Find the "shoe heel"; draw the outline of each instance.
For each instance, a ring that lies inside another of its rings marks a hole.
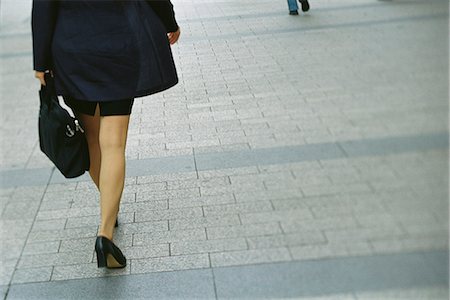
[[[106,255],[101,251],[96,251],[97,257],[97,262],[98,268],[106,267],[107,264],[106,259]]]
[[[97,261],[98,267],[117,268],[124,268],[126,265],[126,258],[121,251],[112,241],[105,237],[101,236],[97,236],[95,247],[95,250],[97,254]]]

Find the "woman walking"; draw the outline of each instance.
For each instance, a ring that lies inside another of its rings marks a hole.
[[[150,95],[168,89],[179,82],[170,46],[178,41],[180,32],[170,0],[153,1],[141,0],[33,0],[32,13],[33,63],[36,78],[45,86],[44,73],[50,72],[54,79],[56,91],[72,109],[84,127],[89,149],[90,163],[89,174],[100,193],[101,221],[95,244],[98,267],[121,268],[126,267],[126,258],[121,251],[113,242],[114,227],[118,225],[117,219],[125,178],[125,150],[130,116],[135,98]]]

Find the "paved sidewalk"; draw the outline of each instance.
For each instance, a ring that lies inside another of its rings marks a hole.
[[[119,270],[98,269],[93,246],[99,223],[99,194],[87,174],[75,179],[65,179],[39,149],[37,127],[39,86],[32,71],[30,19],[22,10],[30,1],[21,0],[13,19],[3,12],[0,33],[2,158],[0,162],[1,293],[5,299],[123,299],[206,298],[387,299],[448,299],[448,2],[440,1],[313,0],[310,13],[290,17],[286,1],[218,0],[173,0],[182,35],[173,50],[181,82],[170,90],[134,101],[127,145],[127,176],[114,239],[129,260],[126,268]],[[14,9],[10,1],[3,8]]]

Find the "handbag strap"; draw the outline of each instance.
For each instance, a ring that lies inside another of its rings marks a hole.
[[[54,102],[59,100],[57,100],[57,99],[54,81],[54,79],[51,75],[50,72],[46,72],[45,74],[44,72],[44,78],[46,85],[41,85],[41,88],[47,96],[45,99],[47,103],[46,104],[50,110],[53,106],[58,104]]]

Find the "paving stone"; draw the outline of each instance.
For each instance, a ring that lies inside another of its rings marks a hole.
[[[399,299],[409,299],[413,300],[417,299],[446,299],[448,296],[448,290],[444,287],[418,287],[414,288],[408,288],[388,289],[381,291],[366,291],[356,292],[355,296],[357,300],[382,299],[390,300]]]
[[[189,217],[193,218],[202,217],[203,215],[202,209],[199,207],[190,207],[186,208],[179,208],[175,209],[157,210],[139,211],[135,212],[135,222],[153,221],[166,220],[171,219],[175,219],[185,217]]]
[[[406,238],[390,238],[373,240],[369,241],[369,242],[375,253],[388,253],[399,252],[422,251],[426,251],[439,249],[448,250],[448,236],[444,235],[438,235],[434,236],[429,236]]]
[[[306,209],[307,207],[302,198],[289,198],[291,199],[273,200],[270,201],[272,205],[275,210],[280,210],[299,209]]]
[[[20,257],[22,249],[23,249],[26,241],[26,237],[22,238],[10,239],[3,239],[0,244],[0,252],[1,254],[0,261],[12,260],[17,259]]]
[[[246,239],[248,243],[250,249],[256,249],[273,248],[291,246],[304,245],[320,243],[325,243],[326,239],[321,231],[316,230],[314,231],[303,231],[300,233],[285,234],[275,235],[270,235],[254,237],[247,237]]]
[[[212,267],[226,266],[241,265],[261,263],[266,263],[286,261],[290,261],[291,257],[287,248],[274,248],[270,249],[259,249],[255,250],[235,251],[212,253],[210,255]]]
[[[244,142],[245,143],[234,142],[233,143],[227,144],[223,144],[215,146],[209,146],[195,147],[195,153],[198,154],[204,153],[219,152],[237,151],[244,150],[249,150],[250,148],[249,144]]]
[[[351,214],[355,215],[371,213],[377,213],[381,214],[387,211],[381,201],[370,201],[365,200],[358,200],[354,201],[349,205],[343,201],[340,205],[332,206],[331,205],[323,207],[319,206],[311,207],[311,211],[316,218],[320,218],[332,216],[337,215],[342,215]]]
[[[161,231],[142,234],[137,233],[133,235],[133,245],[137,245],[137,246],[158,244],[165,243],[169,243],[177,241],[190,240],[206,240],[206,234],[204,228],[196,228],[194,229],[181,230]]]
[[[137,193],[136,196],[136,201],[138,202],[142,202],[152,200],[159,200],[173,198],[186,197],[190,197],[201,196],[199,188],[195,187],[194,188],[182,189],[177,189],[160,191],[152,192]]]
[[[59,253],[65,252],[72,253],[70,252],[85,253],[91,253],[94,251],[95,247],[96,236],[92,237],[86,238],[78,238],[67,240],[63,240],[60,242],[60,246],[58,250]],[[121,234],[116,232],[114,236],[113,241],[119,248],[126,247],[130,247],[132,244],[132,240],[133,236],[131,234],[127,235]]]
[[[54,266],[51,281],[57,281],[77,279],[92,278],[105,277],[125,275],[130,275],[130,266],[129,262],[125,268],[114,269],[110,270],[111,269],[106,270],[97,267],[97,262],[93,263],[81,263],[70,265],[62,265]]]
[[[367,241],[375,239],[380,239],[390,237],[397,237],[399,238],[407,236],[405,232],[397,226],[398,227],[385,226],[381,225],[376,227],[368,227],[364,228],[331,230],[325,230],[324,232],[326,236],[329,241],[356,241],[354,242],[363,241]]]
[[[64,183],[57,183],[49,184],[47,187],[46,192],[50,192],[67,191],[71,190],[74,191],[78,187],[76,186],[80,184],[77,182],[66,182]]]
[[[139,246],[121,247],[121,249],[123,253],[126,257],[128,259],[139,259],[155,257],[160,257],[169,256],[171,253],[169,249],[169,244],[155,244],[150,247],[146,246]]]
[[[190,218],[182,218],[169,220],[169,224],[170,230],[177,230],[195,228],[205,228],[218,226],[229,225],[240,225],[240,220],[237,214],[231,215],[221,215],[219,216],[215,215],[197,218],[194,219]]]
[[[127,235],[137,233],[155,232],[162,231],[166,231],[169,229],[168,225],[168,221],[165,220],[163,221],[138,222],[123,223],[120,223],[118,227],[116,228],[115,233],[118,234],[123,234]]]
[[[2,259],[1,263],[2,267],[0,269],[0,284],[3,285],[9,285],[15,269],[18,259],[19,258],[15,258],[13,259]]]
[[[26,238],[27,235],[32,223],[32,219],[16,219],[4,220],[0,219],[0,235],[2,239],[22,239]]]
[[[256,174],[258,173],[258,169],[254,166],[249,166],[251,167],[230,168],[224,168],[212,170],[199,170],[198,173],[199,178],[205,178],[223,176],[228,175],[228,176],[232,175],[241,174]]]
[[[333,257],[356,256],[371,255],[373,251],[369,243],[361,241],[361,242],[352,241],[352,242],[341,241],[339,242],[332,242],[325,244],[318,244],[308,245],[294,246],[289,248],[291,254],[294,260],[324,259]]]
[[[40,231],[30,232],[28,238],[28,242],[40,242],[60,240],[67,240],[86,237],[95,237],[99,226],[90,226],[88,227],[71,228],[63,230],[54,230]]]
[[[178,270],[193,269],[208,268],[210,265],[208,254],[194,254],[190,255],[184,255],[164,257],[155,258],[139,259],[135,259],[131,260],[131,274],[147,273],[152,272],[171,271]]]
[[[176,208],[191,207],[211,205],[215,205],[235,203],[235,200],[233,194],[221,194],[219,195],[213,195],[188,198],[190,197],[176,198],[169,199],[169,209]]]
[[[252,202],[262,200],[270,200],[274,199],[276,200],[302,196],[301,190],[297,189],[279,189],[277,190],[270,190],[248,191],[234,191],[233,193],[235,196],[237,202]]]
[[[29,268],[19,269],[15,271],[11,282],[13,284],[27,283],[34,282],[43,282],[50,281],[51,276],[53,269],[53,267],[40,267],[38,268]]]
[[[44,211],[39,211],[36,216],[36,219],[40,221],[41,220],[47,220],[64,219],[74,217],[95,216],[93,215],[99,216],[100,214],[100,207],[81,207],[79,208],[73,208],[56,210]]]
[[[168,186],[168,189],[181,189],[197,187],[206,187],[225,186],[229,186],[230,184],[229,180],[227,176],[222,176],[220,177],[214,177],[202,179],[201,180],[195,179],[182,180],[174,181],[169,181],[167,182]]]
[[[76,196],[75,196],[73,200],[74,201],[69,202],[71,203],[71,208],[87,207],[87,206],[94,207],[100,207],[100,196],[96,196],[94,199],[93,197],[87,198],[80,198]],[[133,203],[135,202],[136,194],[133,192],[129,192],[131,191],[124,190],[122,194],[120,203],[122,204],[129,203]]]
[[[237,239],[222,239],[216,240],[194,241],[189,241],[175,242],[170,244],[171,255],[181,255],[199,253],[207,253],[228,251],[237,250],[247,250],[247,244],[244,238],[239,238]]]
[[[73,228],[100,226],[101,221],[101,217],[100,214],[95,216],[78,217],[68,218],[64,228],[66,229]],[[118,219],[120,224],[122,225],[128,223],[132,223],[134,220],[134,212],[121,212],[124,210],[122,204],[121,207],[119,211]],[[50,220],[53,221],[55,220]]]
[[[243,183],[239,185],[222,186],[208,187],[200,187],[200,191],[201,195],[215,195],[227,193],[231,193],[237,191],[252,191],[265,190],[263,182],[257,182],[249,180],[247,183]]]
[[[353,184],[349,184],[317,185],[301,185],[300,187],[305,196],[312,196],[332,194],[347,193],[351,193],[372,192],[370,186],[365,183],[351,183]]]
[[[267,212],[244,213],[240,214],[241,222],[244,224],[266,223],[271,222],[278,222],[283,220],[306,219],[312,219],[313,215],[309,209],[293,209],[291,210],[279,210]]]
[[[270,201],[259,201],[257,202],[245,202],[233,204],[217,205],[207,206],[203,206],[203,210],[206,217],[213,216],[222,216],[230,214],[237,214],[250,212],[271,211],[273,210],[272,205]]]
[[[50,210],[68,209],[72,206],[73,202],[73,201],[67,199],[64,201],[45,201],[41,203],[40,209],[41,211]]]
[[[154,210],[159,210],[168,209],[168,201],[166,200],[159,200],[153,201],[149,200],[151,201],[144,201],[133,203],[125,203],[121,204],[120,208],[120,212],[123,213],[129,213],[137,211]]]
[[[304,230],[312,230],[316,229],[320,230],[335,229],[355,229],[359,227],[359,225],[355,218],[351,215],[343,216],[330,217],[317,219],[307,220],[296,219],[290,220],[281,220],[280,224],[283,230],[283,232],[290,233],[300,232]]]
[[[141,176],[137,176],[137,184],[144,184],[152,182],[159,182],[171,180],[193,179],[197,179],[197,173],[195,172],[184,172],[180,173],[176,172],[174,173],[170,173],[158,174]]]
[[[217,239],[228,238],[243,237],[260,236],[273,234],[277,234],[282,233],[278,223],[262,223],[260,224],[248,224],[240,225],[224,226],[210,227],[205,230],[209,239]]]
[[[59,265],[71,265],[81,263],[88,263],[92,258],[92,253],[88,252],[63,252],[59,253],[47,253],[31,255],[23,256],[21,258],[18,265],[18,268],[24,268],[41,267]]]
[[[24,248],[23,251],[22,255],[30,255],[48,253],[57,253],[60,246],[60,241],[50,241],[52,242],[34,243],[27,243]]]
[[[39,203],[33,202],[8,202],[3,210],[2,219],[5,220],[11,220],[30,219],[34,217],[38,209],[39,205]]]
[[[131,185],[125,188],[124,191],[126,190],[127,192],[132,193],[139,193],[139,194],[143,193],[167,190],[167,183],[164,179],[164,181],[156,182],[152,182],[142,183]]]
[[[63,230],[68,220],[66,219],[56,219],[52,220],[36,220],[33,225],[31,229],[31,231],[37,231],[56,230]]]
[[[406,231],[408,235],[413,236],[419,237],[422,236],[427,236],[440,235],[444,236],[448,231],[448,227],[447,227],[440,224],[433,225],[435,224],[424,224],[420,225],[410,225],[406,226],[404,225],[400,227],[402,227],[404,231]]]

